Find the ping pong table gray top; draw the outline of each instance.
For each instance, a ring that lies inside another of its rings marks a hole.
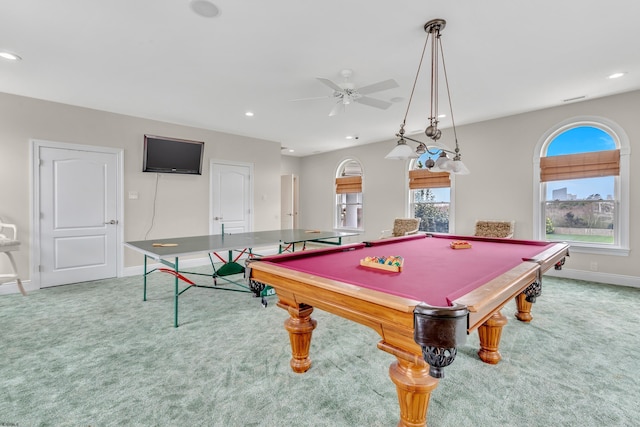
[[[273,245],[286,245],[290,244],[334,239],[357,235],[359,233],[351,232],[325,231],[297,229],[287,229],[285,230],[275,230],[239,233],[229,233],[214,235],[209,235],[173,238],[153,239],[127,242],[123,245],[156,259],[171,257],[178,257],[202,253],[263,247]]]

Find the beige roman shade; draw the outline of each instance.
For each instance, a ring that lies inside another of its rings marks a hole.
[[[573,179],[587,178],[619,175],[620,171],[620,149],[612,150],[546,157],[541,157],[540,162],[540,179],[542,182]]]
[[[336,194],[355,193],[362,193],[362,176],[351,176],[349,177],[344,177],[336,178]]]
[[[427,169],[417,169],[409,171],[409,188],[412,189],[439,188],[447,188],[451,186],[450,181],[450,176],[448,172],[431,172]]]

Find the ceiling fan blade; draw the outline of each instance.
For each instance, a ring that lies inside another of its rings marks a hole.
[[[330,112],[329,115],[329,117],[331,117],[336,115],[343,111],[344,111],[344,105],[341,101],[337,103],[336,104]]]
[[[332,94],[327,96],[311,97],[310,97],[294,99],[288,100],[292,102],[297,101],[302,101],[313,100],[322,99],[333,98]]]
[[[356,89],[360,94],[365,95],[394,88],[399,87],[398,83],[392,79],[387,80],[376,83]]]
[[[381,109],[385,109],[389,108],[392,104],[392,103],[364,96],[354,100],[354,102],[355,102],[367,105],[373,107]]]
[[[317,80],[321,82],[327,86],[331,88],[335,91],[336,91],[340,92],[344,90],[339,86],[330,80],[329,79],[321,78],[316,78]]]

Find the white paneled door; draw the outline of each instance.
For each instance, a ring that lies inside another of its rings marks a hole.
[[[219,162],[211,161],[211,210],[212,216],[210,224],[212,234],[220,234],[223,224],[225,233],[239,233],[252,231],[252,187],[251,182],[252,168],[250,164]]]
[[[39,263],[40,287],[46,287],[113,277],[117,277],[118,231],[118,153],[92,150],[90,146],[85,149],[71,149],[45,145],[36,147],[39,160],[38,186],[40,215],[39,222]]]

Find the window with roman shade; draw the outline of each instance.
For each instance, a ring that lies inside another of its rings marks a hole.
[[[544,157],[540,158],[540,178],[541,182],[574,179],[591,178],[609,176],[618,176],[620,172],[620,149],[611,150]]]
[[[362,193],[362,176],[353,176],[351,177],[340,177],[336,178],[336,194],[357,193]]]
[[[603,119],[565,123],[550,133],[541,145],[539,163],[536,172],[540,185],[540,190],[538,194],[540,210],[535,222],[536,239],[571,241],[572,247],[591,251],[599,248],[617,250],[628,247],[628,150],[620,136],[625,133],[616,125]]]
[[[363,205],[362,201],[363,191],[363,175],[361,163],[354,159],[348,159],[340,163],[336,171],[335,186],[335,193],[336,207],[334,220],[336,229],[355,230],[362,230],[362,225]]]
[[[429,152],[414,161],[410,162],[408,174],[409,204],[410,216],[420,219],[420,231],[448,233],[450,229],[450,221],[452,214],[451,192],[452,188],[451,175],[446,172],[434,172],[422,167],[430,156]]]
[[[432,172],[427,169],[415,169],[409,171],[409,188],[412,190],[418,189],[441,188],[446,188],[450,187],[450,174],[447,172]]]

